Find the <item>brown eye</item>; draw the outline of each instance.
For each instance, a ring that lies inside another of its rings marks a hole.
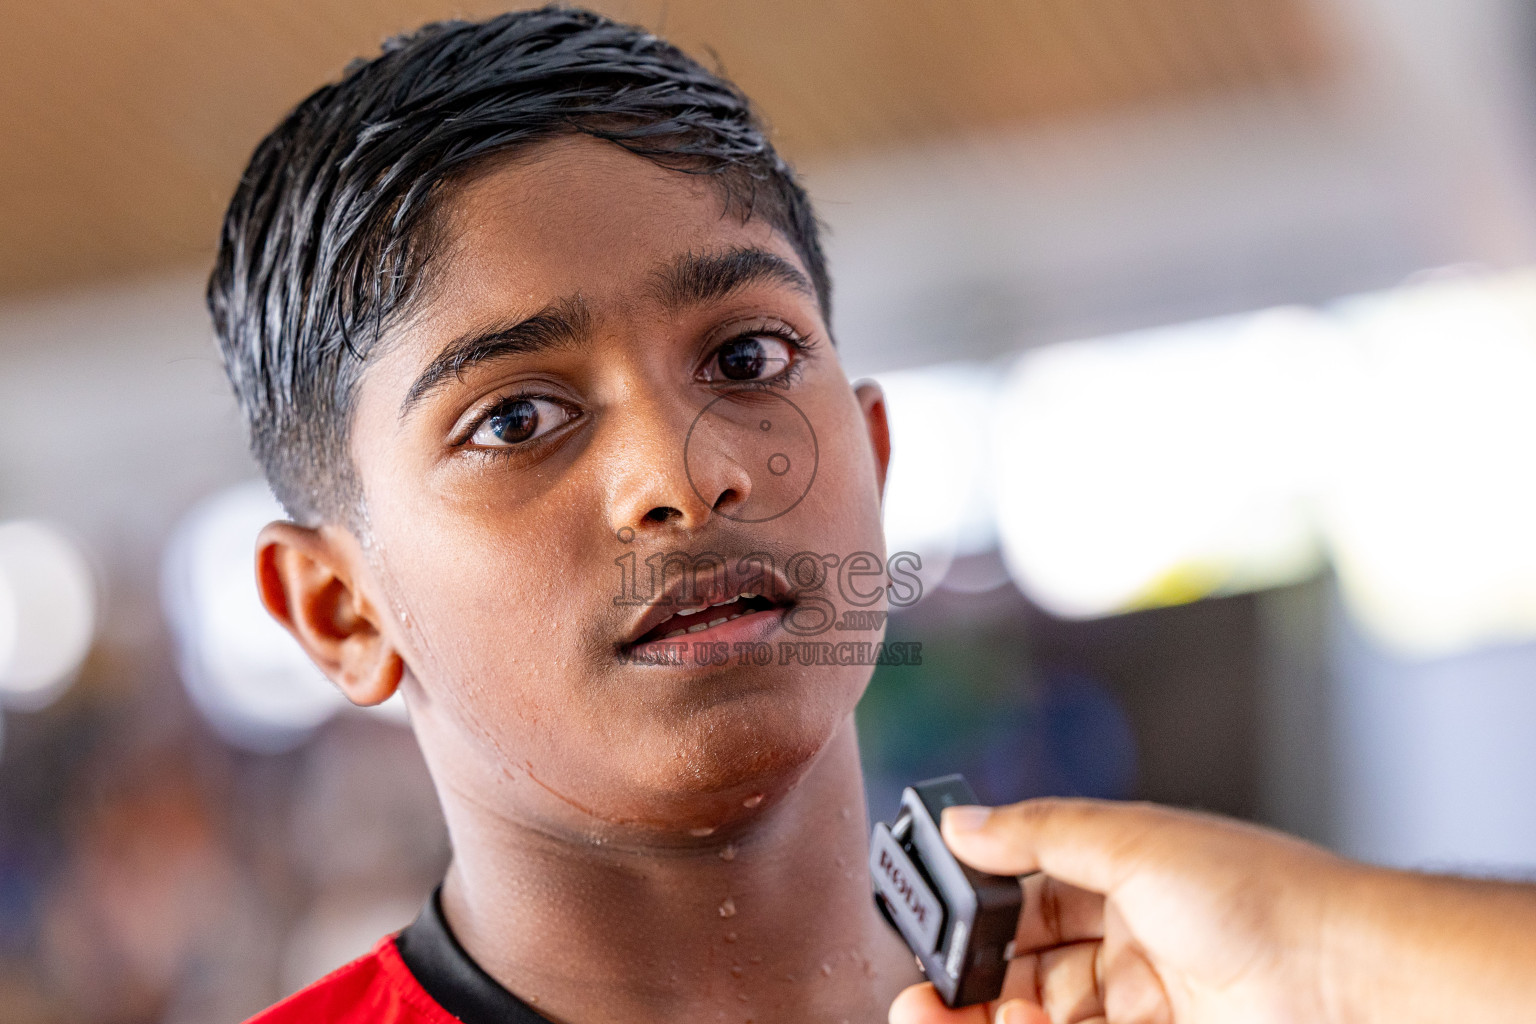
[[[754,335],[735,339],[721,346],[716,352],[713,362],[720,378],[735,381],[765,380],[777,376],[789,366],[792,354],[790,345],[784,340],[768,335]]]
[[[472,443],[486,447],[507,447],[527,442],[567,422],[573,414],[564,406],[546,399],[520,397],[509,400],[494,408],[476,428],[470,439]]]

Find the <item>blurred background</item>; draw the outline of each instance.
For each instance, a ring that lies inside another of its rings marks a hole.
[[[762,107],[829,224],[839,346],[851,373],[877,376],[889,390],[896,449],[886,516],[890,547],[922,558],[923,599],[891,619],[891,637],[923,643],[922,668],[881,669],[859,711],[873,815],[889,817],[903,783],[958,768],[992,801],[1056,793],[1146,798],[1263,820],[1372,861],[1507,877],[1536,875],[1536,10],[1521,0],[614,0],[600,10],[651,26],[730,74]],[[348,711],[256,605],[249,568],[252,535],[275,511],[247,453],[200,299],[223,207],[252,147],[291,105],[391,34],[443,16],[488,16],[504,7],[416,0],[21,4],[0,3],[0,1017],[5,1023],[237,1021],[357,954],[411,918],[444,869],[448,848],[430,785],[398,711]]]

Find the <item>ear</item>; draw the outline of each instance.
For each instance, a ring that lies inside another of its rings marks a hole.
[[[872,380],[865,379],[854,384],[854,392],[863,416],[874,456],[877,486],[883,503],[884,492],[891,450],[888,423],[883,391],[878,384]]]
[[[270,614],[292,634],[308,655],[353,704],[364,706],[379,704],[396,691],[404,674],[404,660],[387,640],[376,608],[359,589],[360,556],[349,536],[329,528],[309,529],[286,521],[268,524],[258,536],[256,555],[257,584],[263,603]]]

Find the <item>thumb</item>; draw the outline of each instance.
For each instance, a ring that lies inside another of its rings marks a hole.
[[[980,870],[1000,875],[1019,875],[1041,871],[1055,879],[1101,894],[1109,894],[1132,872],[1140,840],[1171,813],[1150,805],[1079,799],[1036,799],[996,809],[981,807],[951,807],[942,812],[941,829],[947,844],[959,859]]]

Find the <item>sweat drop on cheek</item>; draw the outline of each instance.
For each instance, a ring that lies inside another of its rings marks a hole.
[[[995,999],[1000,995],[1022,908],[1023,891],[1017,877],[986,874],[961,863],[947,848],[940,834],[939,819],[945,807],[978,804],[978,799],[963,777],[957,773],[906,787],[894,823],[876,822],[871,838],[869,863],[877,906],[912,950],[922,970],[949,1007],[961,1007]]]

